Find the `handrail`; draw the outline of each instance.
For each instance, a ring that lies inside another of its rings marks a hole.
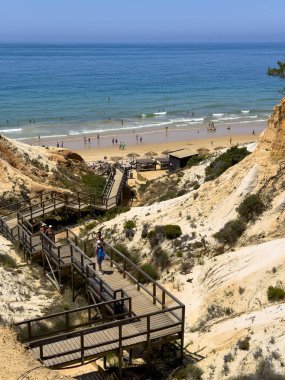
[[[146,318],[158,315],[177,310],[181,308],[180,306],[175,306],[170,308],[169,308],[139,315],[129,317],[125,319],[105,323],[99,326],[91,327],[86,328],[79,331],[73,332],[69,332],[55,336],[55,337],[39,339],[33,342],[29,343],[30,347],[36,347],[42,343],[44,344],[46,342],[48,344],[59,341],[63,337],[66,339],[71,338],[75,336],[86,334],[102,330],[103,329],[109,329],[113,327],[117,327],[127,325],[140,319]],[[172,323],[162,327],[164,329],[169,329],[172,325],[178,323],[176,322]],[[133,336],[138,336],[146,333],[139,333]],[[181,321],[177,318],[179,324],[183,323],[182,319]]]
[[[183,306],[185,305],[169,292],[161,285],[156,281],[153,279],[145,272],[128,258],[116,249],[106,242],[104,242],[105,245],[111,249],[111,253],[114,252],[118,255],[124,260],[130,264],[134,269],[143,275],[144,275],[144,277],[148,279],[149,283],[150,282],[161,290],[169,297],[174,301],[181,306]],[[114,261],[111,257],[111,262]]]

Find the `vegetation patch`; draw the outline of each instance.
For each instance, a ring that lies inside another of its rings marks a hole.
[[[171,261],[167,252],[166,251],[161,249],[162,248],[158,248],[154,251],[153,255],[155,262],[155,263],[162,271],[166,269],[170,266]]]
[[[267,297],[269,301],[277,301],[284,300],[285,298],[285,291],[283,287],[279,286],[269,286],[267,292]]]
[[[183,368],[179,369],[178,370],[174,372],[174,374],[169,377],[168,380],[201,380],[202,378],[203,372],[200,368],[193,364],[189,364]]]
[[[151,264],[142,264],[140,267],[140,269],[146,273],[146,274],[152,278],[152,279],[157,280],[159,279],[159,274],[156,267]],[[146,283],[150,282],[148,280],[143,274],[139,273],[139,279],[138,279],[140,283]]]
[[[106,178],[102,176],[96,175],[92,173],[88,174],[82,175],[82,182],[84,185],[85,191],[99,196],[100,195],[102,194],[106,183]]]
[[[136,226],[136,224],[134,220],[127,220],[124,224],[124,229],[134,229]]]
[[[0,253],[0,265],[5,268],[8,268],[13,269],[17,267],[17,263],[16,262],[10,255],[6,254],[4,254]]]
[[[222,244],[227,244],[231,246],[235,243],[245,230],[246,228],[246,224],[240,219],[236,219],[226,223],[224,227],[219,231],[213,235],[216,240]]]
[[[242,350],[248,351],[250,347],[250,337],[246,337],[245,339],[241,340],[238,341],[238,347],[241,351]]]
[[[213,161],[211,163],[206,169],[205,171],[206,177],[206,181],[212,180],[218,177],[229,168],[242,160],[248,155],[251,153],[245,148],[239,148],[236,146],[229,148],[225,153],[222,154]]]
[[[102,219],[107,221],[110,220],[114,218],[118,215],[129,211],[130,209],[130,207],[124,206],[117,206],[107,211]]]
[[[269,359],[265,359],[260,361],[257,368],[256,373],[247,375],[240,375],[236,377],[231,377],[230,380],[285,380],[285,376],[280,374],[276,373],[272,367],[272,363]]]
[[[164,234],[167,239],[172,240],[182,235],[182,231],[180,226],[178,225],[165,225],[163,228],[163,230]]]
[[[206,157],[202,155],[198,155],[196,156],[192,156],[188,161],[186,167],[188,168],[192,168],[190,167],[196,166],[198,165],[206,159]]]
[[[263,203],[258,194],[252,194],[245,198],[238,208],[237,207],[237,211],[241,217],[247,221],[253,220],[264,211],[265,207],[264,203]]]

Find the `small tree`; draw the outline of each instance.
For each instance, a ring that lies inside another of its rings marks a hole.
[[[277,62],[278,66],[277,68],[268,68],[267,73],[268,76],[278,77],[283,78],[285,78],[285,62],[283,61],[279,61]]]
[[[258,194],[252,194],[245,198],[237,209],[237,211],[241,217],[245,219],[247,221],[253,220],[254,219],[264,211],[265,207],[265,206],[260,198]]]
[[[246,227],[245,223],[241,220],[239,219],[238,219],[227,222],[222,229],[213,235],[215,239],[217,239],[220,243],[224,244],[233,245],[238,239],[242,234],[245,231]]]

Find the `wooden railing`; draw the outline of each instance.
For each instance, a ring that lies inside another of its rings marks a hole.
[[[163,310],[170,304],[182,307],[185,306],[175,297],[156,281],[152,278],[146,273],[138,266],[116,249],[109,244],[105,242],[104,245],[107,249],[110,259],[110,267],[116,266],[118,270],[122,272],[124,278],[128,277],[136,284],[137,290],[141,290],[145,292],[152,300],[153,304],[159,304]]]
[[[26,342],[40,338],[46,337],[65,332],[92,325],[101,325],[106,322],[117,318],[118,316],[114,314],[112,315],[104,315],[99,311],[106,307],[116,309],[117,302],[126,303],[130,302],[130,297],[124,296],[117,299],[111,300],[74,309],[56,313],[32,319],[22,321],[14,324],[22,342]],[[128,311],[127,313],[120,314],[120,316],[129,315]]]
[[[135,341],[130,339],[140,338],[141,343],[145,342],[149,348],[152,339],[157,339],[151,335],[159,332],[159,337],[180,334],[183,328],[184,321],[178,320],[174,320],[171,317],[179,307],[177,306],[168,309],[140,315],[138,320],[137,316],[105,323],[101,325],[92,327],[85,328],[75,332],[69,332],[52,337],[39,339],[29,342],[29,348],[39,348],[39,357],[42,362],[49,359],[58,358],[68,355],[78,354],[78,359],[83,364],[88,357],[96,356],[91,351],[95,349],[101,348],[99,356],[110,351],[119,350],[119,360],[122,360],[123,354],[123,348],[133,345]],[[65,341],[72,338],[78,338],[78,343],[71,348],[66,347],[59,352],[52,354],[44,354],[44,347],[57,342]],[[167,315],[174,321],[158,327],[152,327],[152,322],[157,316],[162,314]],[[113,329],[112,338],[100,342],[96,341],[96,333],[105,330],[109,331]],[[135,329],[130,333],[127,327],[133,323],[134,329],[137,325],[137,331]],[[89,336],[94,334],[91,340]],[[95,342],[90,345],[90,341]]]

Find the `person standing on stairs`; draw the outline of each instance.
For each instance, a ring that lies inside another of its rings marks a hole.
[[[101,274],[104,274],[104,272],[102,268],[102,263],[105,257],[105,253],[102,245],[102,241],[101,240],[97,240],[96,251],[96,256],[98,267],[99,270]]]

